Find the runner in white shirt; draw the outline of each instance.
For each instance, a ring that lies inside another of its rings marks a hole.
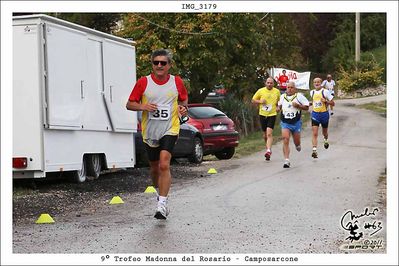
[[[154,217],[157,219],[166,219],[169,213],[168,200],[168,195],[171,185],[172,178],[170,168],[170,162],[172,157],[172,153],[180,131],[180,124],[179,117],[187,115],[187,109],[188,95],[182,79],[180,77],[169,74],[172,61],[172,55],[169,50],[160,49],[154,51],[151,56],[152,72],[150,75],[142,77],[136,82],[126,105],[126,109],[134,111],[142,111],[142,121],[141,121],[143,141],[146,147],[150,168],[150,172],[155,188],[158,188],[159,194],[157,197],[157,208]]]
[[[306,97],[302,94],[296,92],[295,82],[292,81],[287,83],[286,93],[281,95],[278,104],[278,110],[281,110],[281,117],[280,122],[282,134],[283,142],[283,152],[285,159],[283,167],[286,168],[290,168],[290,164],[289,155],[290,151],[289,146],[290,135],[292,134],[294,143],[298,152],[301,150],[301,143],[300,134],[302,125],[301,116],[301,110],[309,110],[309,102]]]
[[[329,91],[332,96],[334,96],[334,87],[336,84],[334,80],[333,81],[332,76],[333,75],[329,74],[327,75],[327,79],[322,82],[321,86]],[[332,117],[333,113],[333,106],[330,106],[330,114]]]

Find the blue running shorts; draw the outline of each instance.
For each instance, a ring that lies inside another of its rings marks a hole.
[[[318,126],[321,124],[323,128],[328,128],[329,118],[329,112],[327,111],[325,112],[312,112],[311,117],[312,122],[312,126]]]
[[[303,121],[299,120],[293,124],[286,123],[281,121],[280,124],[281,129],[288,129],[293,133],[301,132],[302,122]]]

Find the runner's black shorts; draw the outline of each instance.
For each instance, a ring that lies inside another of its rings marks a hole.
[[[275,123],[276,119],[276,115],[272,116],[267,116],[267,117],[260,115],[259,118],[260,118],[260,122],[262,130],[262,131],[266,131],[267,128],[275,129],[274,128]]]
[[[160,157],[160,154],[161,150],[165,150],[172,154],[174,147],[178,137],[177,135],[175,136],[170,135],[166,135],[161,138],[159,142],[159,146],[155,148],[154,147],[150,147],[148,144],[144,143],[145,145],[149,161],[159,161]]]

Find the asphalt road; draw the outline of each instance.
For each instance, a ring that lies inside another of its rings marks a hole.
[[[386,153],[386,119],[372,112],[350,106],[356,99],[337,102],[335,114],[330,121],[330,148],[326,151],[322,146],[322,135],[319,136],[319,159],[311,159],[311,133],[309,125],[302,133],[302,151],[297,153],[291,141],[291,169],[283,169],[282,143],[275,144],[271,161],[265,161],[262,151],[241,159],[202,164],[203,173],[212,165],[219,173],[207,177],[172,186],[169,203],[172,212],[166,221],[153,219],[156,203],[154,194],[133,193],[123,199],[125,204],[110,205],[105,201],[103,211],[78,216],[73,213],[59,219],[53,224],[31,224],[13,225],[13,253],[87,253],[91,254],[126,253],[269,253],[353,253],[349,246],[366,241],[382,241],[382,247],[369,247],[355,252],[385,253],[386,229],[386,214],[384,201],[381,196],[380,174],[385,172],[387,162]],[[351,232],[342,228],[341,221],[347,229],[350,222],[360,228]],[[383,100],[385,95],[361,100],[374,101]],[[349,237],[358,237],[362,232],[362,238],[351,242]]]

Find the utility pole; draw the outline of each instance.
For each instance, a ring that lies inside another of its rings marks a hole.
[[[360,13],[356,13],[355,23],[356,29],[355,47],[355,58],[356,66],[360,59]]]

